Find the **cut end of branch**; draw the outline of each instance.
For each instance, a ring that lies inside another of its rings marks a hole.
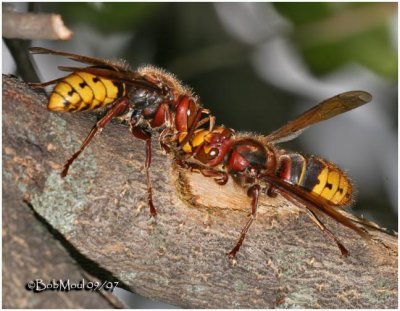
[[[58,37],[58,39],[63,40],[68,40],[72,37],[73,33],[72,31],[65,26],[63,21],[60,15],[56,14],[51,14],[52,26],[55,33]]]
[[[3,36],[7,38],[32,40],[36,39],[59,40],[69,40],[72,36],[73,32],[65,26],[61,16],[58,14],[45,14],[29,13],[7,12],[3,12]]]

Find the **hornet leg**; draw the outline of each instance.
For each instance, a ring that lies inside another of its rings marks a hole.
[[[128,99],[124,97],[117,100],[112,108],[107,112],[105,116],[100,119],[92,129],[80,147],[80,149],[75,153],[71,157],[64,166],[64,168],[61,173],[61,177],[65,177],[68,173],[69,167],[73,162],[87,146],[90,142],[97,132],[101,132],[102,130],[114,117],[119,115],[125,111],[129,107],[129,103]]]
[[[153,203],[152,194],[152,186],[149,169],[151,164],[151,133],[142,128],[139,127],[134,125],[134,120],[131,124],[131,131],[134,136],[142,140],[145,140],[146,144],[146,155],[145,166],[147,186],[148,196],[148,205],[150,209],[150,215],[155,218],[157,214],[156,210]]]
[[[332,238],[336,243],[341,252],[342,256],[347,257],[349,254],[348,250],[343,246],[343,245],[330,230],[326,228],[324,224],[320,221],[314,213],[308,209],[306,209],[307,213],[313,222],[319,227],[321,231],[325,233]]]
[[[258,201],[258,200],[260,193],[260,189],[261,187],[257,184],[252,186],[251,186],[248,191],[248,195],[252,197],[252,202],[251,206],[252,208],[252,212],[250,218],[246,224],[241,231],[239,239],[235,247],[227,254],[229,258],[234,259],[242,244],[248,231],[256,216]]]
[[[214,178],[215,182],[220,185],[225,185],[228,181],[229,177],[227,173],[223,172],[216,171],[212,169],[210,169],[202,168],[204,169],[200,169],[201,174],[206,177],[210,177]]]

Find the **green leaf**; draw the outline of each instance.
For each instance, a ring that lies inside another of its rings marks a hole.
[[[392,80],[397,80],[397,54],[394,45],[391,41],[390,26],[391,19],[396,17],[396,5],[389,3],[278,3],[274,5],[280,13],[294,24],[293,39],[304,59],[315,74],[325,74],[349,63],[358,63],[368,68],[378,74]]]
[[[86,23],[91,25],[105,32],[113,32],[134,29],[164,7],[164,4],[154,3],[110,3],[100,2],[80,3],[75,2],[73,3],[59,3],[56,5],[57,11],[61,11],[64,18],[67,24]]]

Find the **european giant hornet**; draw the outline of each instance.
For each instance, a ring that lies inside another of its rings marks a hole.
[[[97,133],[103,129],[114,117],[121,117],[129,122],[130,130],[134,136],[146,142],[146,158],[145,165],[148,194],[148,202],[151,216],[156,216],[156,210],[153,204],[151,181],[149,171],[151,160],[151,135],[158,131],[160,145],[167,153],[172,153],[177,164],[183,167],[200,172],[205,176],[213,178],[219,184],[223,185],[231,178],[247,190],[248,195],[252,198],[251,209],[251,216],[242,230],[237,244],[228,254],[231,259],[235,257],[256,215],[259,196],[262,192],[271,197],[280,195],[296,205],[301,206],[315,224],[335,241],[344,257],[349,252],[335,236],[318,218],[318,214],[326,214],[366,238],[370,235],[338,210],[351,204],[353,192],[351,182],[344,172],[331,163],[315,156],[307,156],[277,148],[275,144],[295,138],[307,127],[363,105],[371,100],[371,95],[363,91],[352,91],[340,94],[322,102],[267,136],[257,136],[237,133],[232,129],[221,126],[215,126],[215,119],[208,110],[202,107],[189,88],[185,87],[171,74],[152,66],[146,66],[133,71],[126,65],[114,63],[100,59],[36,47],[29,50],[34,54],[49,54],[63,56],[79,62],[92,65],[88,67],[58,67],[63,71],[71,72],[68,76],[44,83],[33,83],[33,87],[44,87],[52,84],[56,84],[49,98],[48,110],[62,112],[92,110],[103,107],[109,108],[106,113],[94,126],[80,148],[66,163],[60,176],[65,177],[70,166]]]

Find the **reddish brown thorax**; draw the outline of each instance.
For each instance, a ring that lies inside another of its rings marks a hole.
[[[246,172],[256,178],[261,171],[270,170],[274,170],[275,166],[275,154],[273,150],[267,146],[262,144],[256,140],[251,138],[245,138],[234,143],[231,148],[227,161],[227,169],[229,173],[237,173]]]

